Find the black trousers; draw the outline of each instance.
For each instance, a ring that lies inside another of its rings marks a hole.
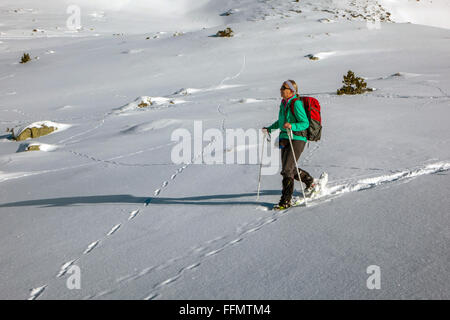
[[[280,139],[280,146],[284,146],[281,150],[282,169],[280,174],[285,178],[299,180],[297,172],[296,165],[290,144],[288,139]],[[306,143],[307,142],[299,140],[292,140],[293,147],[297,162],[305,147]],[[300,168],[299,167],[300,177],[302,182],[308,187],[314,180],[312,176],[306,171]]]

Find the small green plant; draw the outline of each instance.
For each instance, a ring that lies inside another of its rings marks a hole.
[[[21,62],[19,62],[23,64],[29,62],[27,61],[31,61],[31,58],[29,54],[28,53],[24,53],[21,59]]]
[[[367,83],[362,78],[358,77],[356,77],[354,73],[350,69],[347,74],[348,75],[344,75],[343,86],[343,87],[337,90],[337,94],[339,95],[348,94],[353,95],[357,94],[361,94],[368,91],[372,91],[373,90],[367,88]]]
[[[219,31],[216,33],[216,37],[233,37],[234,33],[231,28],[228,27],[224,30]]]

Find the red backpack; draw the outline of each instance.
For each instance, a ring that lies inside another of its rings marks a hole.
[[[321,137],[322,128],[321,119],[321,108],[318,100],[312,97],[301,97],[297,95],[290,103],[290,108],[291,112],[294,116],[296,120],[297,119],[294,108],[295,102],[298,100],[302,101],[304,108],[310,124],[308,128],[299,134],[306,137],[308,141],[319,141]]]

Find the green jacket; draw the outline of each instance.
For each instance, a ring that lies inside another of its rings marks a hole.
[[[296,97],[294,96],[288,100],[287,106],[285,102],[284,98],[280,105],[278,120],[274,122],[271,126],[267,128],[270,133],[273,130],[280,129],[281,131],[279,139],[288,139],[287,130],[283,128],[284,123],[289,122],[292,127],[292,131],[299,131],[306,130],[309,126],[309,122],[306,114],[304,108],[303,104],[301,100],[296,100],[294,107],[296,117],[292,115],[289,104]],[[304,137],[293,134],[293,140],[300,140],[307,141],[306,137]]]

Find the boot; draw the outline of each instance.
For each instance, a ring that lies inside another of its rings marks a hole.
[[[306,188],[304,189],[312,189],[314,186],[314,178],[307,172],[299,168],[301,178],[301,182],[305,183]],[[298,181],[299,181],[299,179],[298,174],[295,174],[294,179]]]
[[[283,188],[282,190],[282,194],[281,198],[279,202],[279,206],[286,208],[291,206],[291,202],[292,196],[294,189],[294,178],[284,177],[282,181]]]

